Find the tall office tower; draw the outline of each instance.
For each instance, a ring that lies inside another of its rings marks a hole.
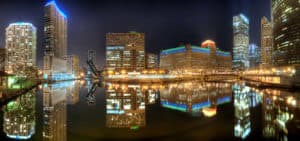
[[[4,72],[5,70],[5,65],[7,57],[6,56],[6,49],[4,48],[0,48],[0,71]]]
[[[250,44],[249,47],[249,60],[250,68],[252,68],[259,67],[260,61],[260,48],[255,44]]]
[[[244,70],[248,68],[249,68],[249,54],[248,50],[249,44],[249,22],[248,18],[244,15],[243,14],[239,14],[239,15],[233,17],[233,47],[233,69],[238,70]]]
[[[94,50],[88,50],[88,61],[92,61],[94,64],[96,61],[96,51]],[[87,74],[90,78],[93,73],[92,72],[92,68],[89,66],[87,66]]]
[[[272,46],[273,42],[272,37],[273,39],[272,32],[272,23],[268,21],[269,20],[265,17],[264,16],[261,20],[261,67],[271,67],[273,63],[272,62]]]
[[[277,66],[281,66],[295,64],[300,64],[300,23],[300,1],[298,0],[272,0],[272,9],[273,35],[273,51],[274,65]]]
[[[152,69],[160,67],[159,66],[158,60],[158,56],[156,55],[157,54],[147,53],[145,60],[146,58],[146,68],[148,69]]]
[[[36,64],[36,29],[31,23],[27,23],[19,22],[17,23],[13,23],[9,25],[6,29],[6,43],[5,47],[7,51],[7,57],[5,71],[9,73],[19,74],[22,75],[23,71],[24,71],[26,66],[35,66]]]
[[[106,36],[106,69],[114,70],[115,69],[139,70],[146,68],[145,67],[145,37],[144,33],[128,32],[130,33],[107,33]]]
[[[56,0],[53,0],[45,4],[44,27],[44,47],[45,45],[44,52],[44,77],[45,79],[56,80],[61,79],[62,76],[66,76],[62,74],[67,73],[67,60],[66,62],[67,54],[67,16],[60,10],[55,1]]]

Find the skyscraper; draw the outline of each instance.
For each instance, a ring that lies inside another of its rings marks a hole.
[[[51,1],[45,4],[44,26],[44,47],[45,45],[44,53],[45,55],[54,56],[58,58],[64,59],[65,56],[66,58],[67,52],[67,17],[64,12],[63,13],[56,3],[55,0],[51,0]]]
[[[300,23],[300,1],[298,0],[272,0],[272,9],[273,35],[273,49],[274,65],[277,66],[282,66],[292,64],[300,64]]]
[[[106,68],[111,70],[118,69],[136,70],[140,70],[145,68],[145,37],[144,33],[130,32],[128,33],[107,33],[106,36]]]
[[[273,63],[272,62],[272,37],[272,23],[268,21],[269,20],[265,17],[264,16],[261,20],[261,66],[264,67],[271,67]]]
[[[62,12],[55,2],[55,0],[51,0],[45,4],[44,27],[44,47],[45,45],[44,52],[44,79],[53,80],[72,79],[72,76],[67,74],[67,21],[67,17],[64,12]]]
[[[22,70],[23,72],[27,66],[35,66],[36,64],[36,28],[30,23],[20,22],[16,22],[18,23],[13,23],[9,25],[6,29],[6,45],[5,47],[7,51],[7,59],[6,64],[5,71],[9,73],[22,74]]]
[[[238,15],[233,17],[233,59],[233,69],[238,70],[244,70],[248,68],[249,68],[249,54],[248,50],[249,44],[249,20],[245,15],[241,14]]]
[[[249,60],[250,68],[254,68],[259,66],[260,62],[260,53],[261,55],[260,51],[260,48],[255,44],[250,44],[249,47]]]

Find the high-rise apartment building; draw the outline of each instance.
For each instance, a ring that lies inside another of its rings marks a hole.
[[[264,16],[261,20],[261,67],[271,67],[273,63],[272,58],[272,46],[273,42],[272,37],[273,39],[272,32],[272,23],[268,21],[269,20],[265,17]]]
[[[53,80],[59,80],[72,79],[72,76],[69,74],[67,74],[67,21],[67,17],[63,11],[58,7],[55,1],[56,0],[51,0],[53,1],[50,1],[45,4],[44,27],[44,79]]]
[[[67,53],[67,17],[65,13],[61,11],[61,10],[56,3],[55,0],[53,0],[45,4],[44,27],[44,47],[45,45],[44,53],[45,55],[54,56],[58,58],[64,59],[66,57]]]
[[[272,0],[271,4],[272,6],[271,10],[272,12],[271,17],[272,15],[273,29],[273,49],[274,65],[277,66],[281,66],[295,64],[300,64],[300,23],[300,1],[298,0]]]
[[[128,32],[130,33],[107,33],[106,36],[106,69],[114,70],[117,69],[138,70],[140,70],[145,68],[145,37],[144,33]]]
[[[30,66],[35,66],[36,64],[36,28],[30,23],[20,22],[16,22],[18,23],[13,23],[9,25],[6,29],[6,36],[5,47],[7,51],[6,65],[5,70],[7,73],[22,74],[22,73],[25,69],[25,67]]]
[[[249,67],[252,68],[259,67],[260,61],[260,53],[261,55],[260,50],[260,48],[255,44],[250,44],[249,47],[249,65],[250,63]]]
[[[248,50],[249,44],[249,20],[245,15],[241,14],[238,15],[233,17],[233,59],[233,69],[238,70],[244,70],[248,68],[249,68],[249,54]]]

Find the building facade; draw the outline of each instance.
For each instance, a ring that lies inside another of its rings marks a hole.
[[[232,62],[231,55],[229,52],[225,52],[218,49],[213,41],[209,40],[206,41],[202,43],[202,47],[197,46],[188,44],[174,48],[163,50],[160,55],[160,68],[164,69],[173,70],[194,69],[202,69],[227,70],[231,70],[232,66]]]
[[[17,23],[13,23],[9,25],[6,29],[6,36],[5,47],[7,51],[7,55],[6,64],[5,70],[7,73],[20,74],[24,71],[27,66],[35,66],[36,64],[36,28],[30,23],[19,22]]]
[[[44,7],[45,12],[44,19],[44,79],[52,80],[71,79],[72,79],[71,75],[67,73],[67,18],[66,14],[62,11],[60,9],[56,3],[55,0],[50,0],[52,1],[47,2]]]
[[[80,77],[79,70],[80,72],[79,67],[79,56],[75,55],[69,55],[67,59],[68,71],[68,73],[74,75],[74,78],[78,78]]]
[[[272,46],[273,42],[272,37],[273,39],[272,32],[272,23],[268,21],[269,20],[265,17],[264,16],[261,20],[261,67],[271,67],[273,63],[272,56]]]
[[[146,68],[148,69],[152,69],[159,68],[159,64],[158,57],[156,54],[148,53],[147,52],[146,59]]]
[[[128,32],[130,33],[107,33],[106,36],[106,69],[111,70],[121,69],[132,70],[140,70],[145,68],[145,37],[144,33]]]
[[[273,25],[273,49],[274,65],[276,66],[280,66],[296,64],[300,64],[300,23],[300,1],[298,0],[272,0],[271,5],[272,3],[272,9],[271,7],[272,15],[271,13]]]
[[[249,54],[248,50],[249,44],[249,20],[245,15],[241,14],[238,15],[233,17],[233,61],[233,69],[238,70],[244,70],[248,68],[249,68]]]
[[[250,66],[248,67],[253,68],[259,67],[260,61],[260,53],[261,55],[260,50],[260,48],[255,44],[250,44],[249,47],[249,62]]]
[[[7,58],[6,55],[6,49],[4,48],[0,48],[0,71],[4,72],[5,71],[5,67],[6,59]]]

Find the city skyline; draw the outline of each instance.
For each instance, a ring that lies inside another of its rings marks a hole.
[[[242,12],[248,16],[250,20],[250,26],[254,26],[252,31],[250,27],[250,41],[260,45],[260,26],[259,19],[263,16],[269,17],[270,12],[267,1],[242,1],[235,0],[219,1],[208,1],[206,0],[197,2],[192,0],[184,3],[179,1],[171,3],[164,1],[160,2],[156,1],[146,1],[140,2],[131,0],[127,3],[123,3],[119,1],[103,2],[73,2],[66,0],[59,0],[57,3],[67,15],[70,21],[68,25],[68,45],[69,43],[68,52],[71,54],[77,54],[82,58],[80,64],[84,64],[87,57],[87,52],[81,51],[87,49],[94,49],[97,53],[96,64],[102,66],[105,64],[105,34],[111,32],[123,32],[134,31],[141,32],[146,34],[145,43],[146,52],[158,54],[160,50],[176,46],[181,42],[189,42],[194,44],[198,44],[202,41],[209,39],[215,40],[222,50],[228,51],[232,51],[232,43],[229,39],[233,36],[230,34],[232,29],[230,22],[233,15]],[[37,26],[37,59],[41,60],[43,49],[44,48],[42,44],[43,24],[40,20],[43,15],[42,9],[45,2],[41,2],[32,0],[30,4],[15,0],[17,1],[1,1],[1,8],[7,11],[5,16],[0,15],[0,30],[10,21],[24,21],[31,22]],[[22,11],[26,6],[27,11],[21,14],[13,10],[17,7]],[[4,46],[2,33],[0,33],[0,47]],[[183,12],[177,9],[183,6],[190,10]],[[259,3],[261,10],[254,10],[255,3]],[[219,27],[217,23],[227,21],[224,26]],[[122,25],[116,25],[117,18],[122,21]],[[140,10],[142,14],[134,14],[136,10]],[[38,66],[42,66],[42,61],[37,61]],[[163,33],[163,40],[158,33]],[[124,8],[131,8],[134,10],[124,10]],[[225,15],[221,17],[217,15],[221,13]],[[127,17],[131,20],[125,20],[124,17]],[[150,24],[145,27],[145,22]],[[110,12],[108,8],[114,9]],[[90,35],[85,37],[79,35]],[[202,13],[212,13],[208,15]],[[20,5],[26,5],[21,8]],[[13,7],[11,9],[6,7]],[[33,15],[29,15],[33,12]]]

